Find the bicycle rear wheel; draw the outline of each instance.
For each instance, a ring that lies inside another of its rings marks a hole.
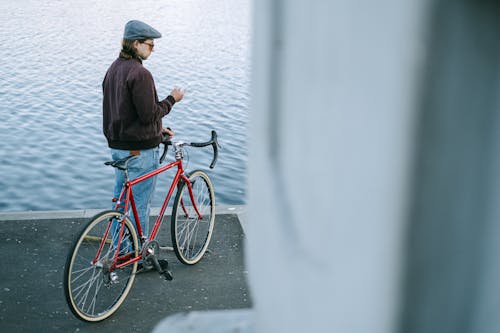
[[[213,186],[209,177],[206,173],[200,170],[196,170],[189,175],[189,179],[191,183],[195,206],[192,202],[187,184],[183,181],[178,189],[174,202],[172,211],[171,232],[171,236],[174,250],[177,257],[182,263],[190,265],[196,264],[203,256],[206,251],[212,235],[215,219],[215,199]],[[201,215],[201,219],[196,213],[195,205]]]
[[[102,321],[114,313],[123,302],[130,290],[134,280],[137,267],[137,261],[121,268],[114,268],[114,264],[126,261],[137,256],[139,252],[138,237],[135,229],[130,220],[118,211],[105,211],[95,216],[86,226],[76,240],[69,253],[67,258],[64,275],[64,289],[67,302],[71,310],[76,317],[84,321],[93,322]],[[116,255],[119,236],[122,229],[123,234],[118,257]]]

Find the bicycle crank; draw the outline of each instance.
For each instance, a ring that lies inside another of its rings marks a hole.
[[[156,255],[160,253],[159,243],[155,240],[153,240],[145,243],[143,247],[142,258],[145,264],[153,267],[157,270],[159,274],[163,276],[166,280],[171,281],[173,277],[172,273],[168,269],[168,261],[164,259],[158,259]]]
[[[163,275],[164,278],[169,281],[173,280],[173,276],[171,272],[168,269],[168,265],[169,265],[167,260],[163,259],[158,260],[156,256],[149,256],[147,259],[149,263],[151,263],[156,270],[157,270],[160,275]]]

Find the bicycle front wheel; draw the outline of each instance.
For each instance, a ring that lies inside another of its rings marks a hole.
[[[192,191],[192,198],[189,191],[190,187],[183,181],[180,185],[175,198],[172,211],[171,232],[172,241],[174,250],[177,257],[182,263],[190,265],[196,264],[203,256],[206,251],[212,235],[215,219],[215,200],[213,186],[209,177],[204,171],[196,170],[189,175]]]
[[[64,278],[64,289],[67,302],[71,310],[76,317],[84,321],[95,322],[106,319],[116,311],[125,299],[130,290],[134,280],[137,267],[137,261],[118,269],[117,265],[137,256],[139,252],[138,237],[135,229],[130,220],[118,211],[105,211],[95,216],[83,230],[76,240],[68,255],[65,267]],[[122,237],[119,245],[119,237],[121,233]]]

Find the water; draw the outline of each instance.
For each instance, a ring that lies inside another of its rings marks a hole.
[[[0,210],[7,211],[109,208],[115,171],[102,163],[110,159],[109,149],[102,133],[101,84],[106,70],[118,55],[124,24],[131,19],[143,20],[162,32],[163,38],[155,41],[155,52],[143,63],[153,74],[160,99],[166,97],[173,86],[186,87],[188,91],[183,99],[164,120],[164,125],[176,130],[176,139],[190,142],[208,140],[212,129],[217,130],[222,148],[216,168],[209,172],[215,187],[218,204],[243,204],[245,200],[246,172],[246,127],[248,118],[250,61],[250,0],[152,0],[140,1],[118,0],[20,0],[0,2],[0,38],[3,42],[0,57],[3,61],[0,71]],[[211,158],[210,148],[189,150],[188,169],[207,168]],[[158,207],[169,177],[161,177],[153,205]]]

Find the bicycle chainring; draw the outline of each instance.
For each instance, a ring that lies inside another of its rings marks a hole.
[[[142,260],[147,263],[149,261],[147,257],[154,256],[158,256],[160,252],[160,247],[158,241],[154,240],[149,240],[151,241],[146,241],[143,246],[141,254]]]

